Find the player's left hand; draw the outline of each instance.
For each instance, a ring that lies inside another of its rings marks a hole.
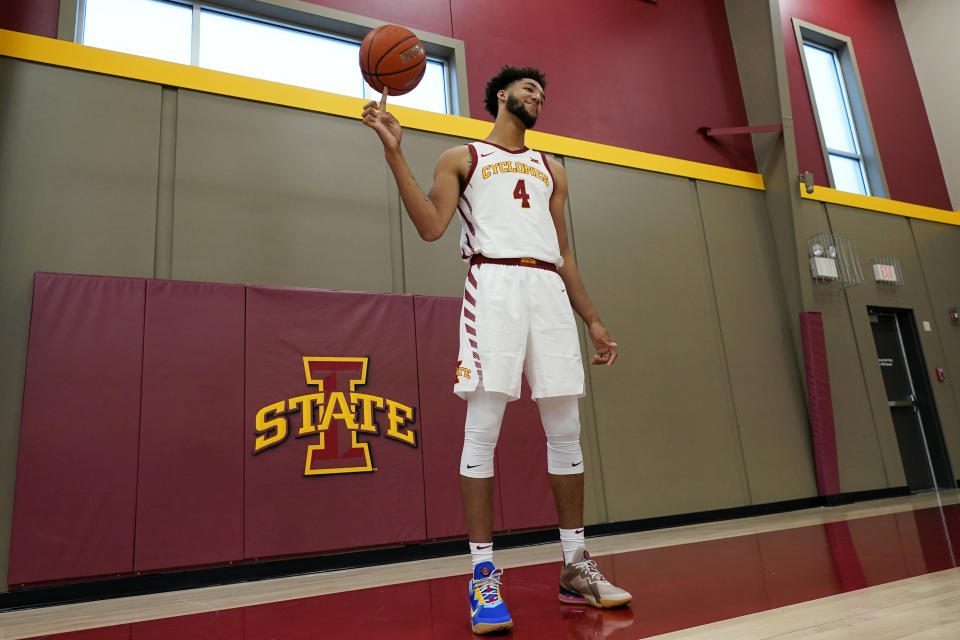
[[[613,340],[606,328],[598,320],[589,326],[588,331],[589,336],[596,350],[590,361],[590,365],[612,365],[617,358],[617,351],[618,345]]]

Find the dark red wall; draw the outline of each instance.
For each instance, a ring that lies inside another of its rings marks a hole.
[[[757,171],[752,148],[748,136],[711,140],[697,133],[698,128],[740,126],[747,122],[723,0],[690,0],[653,3],[636,0],[526,0],[518,2],[463,0],[424,0],[401,2],[390,0],[308,0],[317,4],[460,39],[465,43],[471,117],[493,121],[483,108],[485,82],[505,64],[538,66],[548,75],[548,101],[537,130],[559,135],[749,171]],[[6,0],[0,26],[55,37],[58,3],[54,1]]]
[[[479,2],[475,0],[432,0],[416,3],[398,3],[387,0],[311,0],[315,3],[462,39],[465,44],[471,117],[493,121],[483,108],[485,83],[505,64],[537,66],[548,75],[547,102],[537,129],[549,133],[749,171],[757,169],[748,137],[711,141],[696,132],[702,126],[726,127],[748,124],[723,0],[690,0],[654,3],[631,0],[526,0],[522,2]]]
[[[791,18],[795,17],[851,38],[876,139],[891,198],[908,202],[946,209],[952,208],[919,86],[894,0],[844,0],[840,2],[826,2],[822,0],[780,0],[782,26],[800,171],[812,171],[816,184],[829,185]]]
[[[0,5],[0,29],[4,29],[29,33],[46,37],[56,38],[58,30],[59,8],[59,0],[4,0]]]

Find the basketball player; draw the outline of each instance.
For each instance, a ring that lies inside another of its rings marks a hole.
[[[493,565],[493,528],[494,452],[506,403],[519,397],[522,373],[528,378],[546,432],[549,479],[556,501],[564,561],[560,579],[560,601],[604,608],[628,604],[632,595],[605,580],[585,550],[583,522],[583,458],[579,441],[578,398],[584,396],[584,380],[577,330],[571,306],[585,322],[596,352],[590,360],[593,365],[611,365],[617,359],[617,346],[600,320],[586,292],[568,244],[564,213],[568,185],[562,164],[524,145],[525,132],[533,127],[543,107],[545,80],[539,69],[506,67],[486,85],[486,108],[497,120],[486,140],[452,148],[441,155],[434,170],[434,184],[426,196],[416,182],[401,151],[402,129],[395,118],[373,100],[363,107],[363,123],[377,132],[409,215],[424,241],[439,240],[456,213],[461,219],[460,248],[469,265],[460,320],[459,366],[454,391],[468,402],[460,481],[474,570],[469,586],[472,631],[482,633],[511,628],[513,623],[499,592],[502,572]]]

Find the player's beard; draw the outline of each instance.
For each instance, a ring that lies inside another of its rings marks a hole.
[[[507,95],[506,109],[520,120],[524,124],[527,129],[532,129],[537,121],[537,116],[531,115],[523,103],[519,99],[511,95]]]

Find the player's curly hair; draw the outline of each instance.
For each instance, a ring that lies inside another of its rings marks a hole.
[[[497,93],[517,80],[528,78],[536,80],[545,91],[546,85],[545,75],[539,69],[531,67],[516,67],[504,65],[500,72],[489,81],[486,86],[485,108],[495,119],[498,114],[498,102]]]

